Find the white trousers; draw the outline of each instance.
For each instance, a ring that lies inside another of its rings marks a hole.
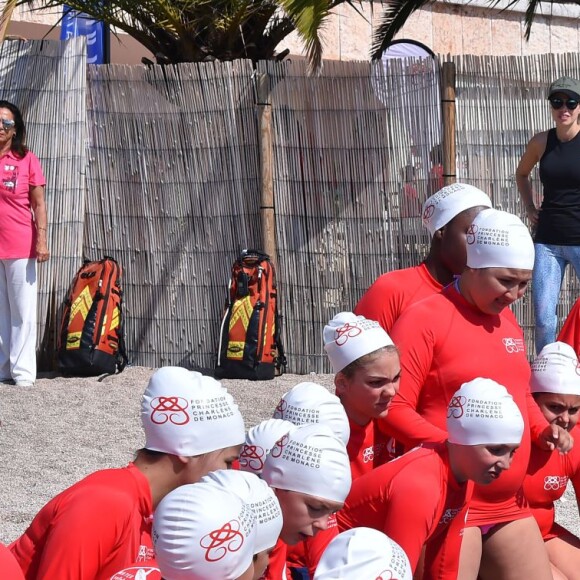
[[[37,294],[36,273],[36,259],[32,258],[28,259],[10,259],[0,260],[0,379],[10,379],[35,382],[36,378]]]

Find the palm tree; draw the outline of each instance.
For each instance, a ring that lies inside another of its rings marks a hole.
[[[125,32],[136,39],[155,55],[159,63],[197,62],[207,60],[231,60],[245,58],[255,61],[276,58],[276,46],[289,34],[295,30],[304,44],[308,60],[312,68],[318,68],[322,58],[322,47],[320,32],[332,9],[344,2],[354,7],[352,0],[107,0],[7,0],[0,18],[0,38],[15,6],[24,5],[34,8],[55,8],[65,4],[71,8]]]
[[[397,33],[405,24],[413,12],[429,4],[435,4],[434,0],[387,0],[385,9],[379,25],[373,33],[373,42],[371,53],[373,60],[379,59],[391,43]],[[525,16],[525,39],[529,40],[532,25],[537,11],[542,0],[528,0]],[[489,0],[489,8],[507,9],[516,4],[519,0]],[[543,4],[579,4],[574,0],[565,0],[558,2],[551,0],[543,0]]]

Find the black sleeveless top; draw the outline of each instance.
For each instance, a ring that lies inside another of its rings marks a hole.
[[[580,246],[580,132],[571,140],[567,142],[560,142],[557,137],[555,128],[548,131],[545,153],[540,160],[540,179],[543,185],[543,200],[534,241],[538,243],[558,245],[569,245]]]

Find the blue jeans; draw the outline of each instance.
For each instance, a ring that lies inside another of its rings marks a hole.
[[[565,246],[535,243],[535,261],[532,282],[533,303],[535,318],[535,346],[537,354],[545,345],[556,341],[557,320],[556,309],[559,299],[561,286],[567,264],[571,264],[580,279],[580,246]]]

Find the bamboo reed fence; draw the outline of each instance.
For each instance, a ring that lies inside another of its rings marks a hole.
[[[86,48],[84,39],[79,38],[67,43],[17,40],[6,41],[0,45],[0,90],[1,98],[15,103],[22,111],[27,130],[27,145],[40,158],[47,181],[46,192],[49,226],[47,234],[51,260],[37,267],[38,283],[38,339],[40,368],[47,368],[53,365],[55,337],[60,308],[68,286],[81,261],[84,220],[86,149]]]
[[[45,369],[53,362],[59,308],[71,278],[84,258],[116,257],[124,268],[125,310],[129,353],[132,363],[155,367],[168,364],[212,368],[231,263],[243,247],[264,247],[276,254],[284,338],[291,372],[302,373],[330,371],[322,346],[322,327],[336,312],[352,309],[364,291],[382,272],[417,264],[428,250],[429,239],[420,222],[420,206],[439,183],[430,176],[435,158],[444,158],[448,175],[488,190],[497,207],[521,214],[514,179],[516,163],[532,133],[550,126],[544,91],[548,79],[579,70],[578,55],[515,57],[447,57],[436,60],[392,60],[376,65],[358,62],[325,62],[321,76],[309,77],[304,62],[261,63],[255,68],[245,61],[159,66],[86,65],[82,41],[4,44],[0,57],[0,80],[4,93],[24,108],[32,148],[40,157],[47,174],[52,261],[40,267],[39,346]],[[441,108],[441,60],[455,67],[455,86],[444,88],[457,102]],[[568,274],[559,314],[564,317],[578,292],[578,282]],[[528,298],[515,308],[531,346],[532,313]],[[442,124],[456,114],[456,127]]]

